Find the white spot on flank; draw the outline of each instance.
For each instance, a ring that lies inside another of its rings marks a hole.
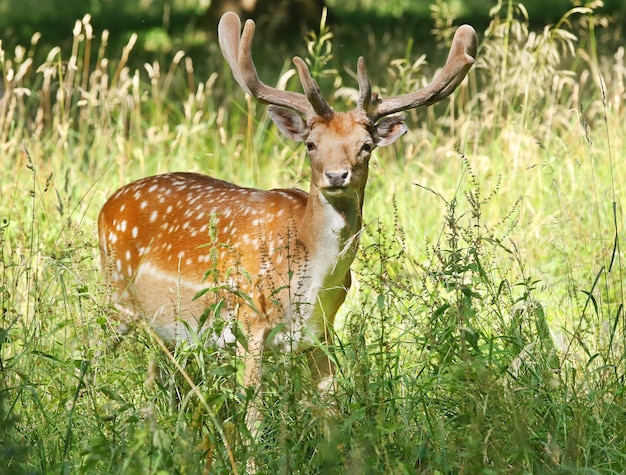
[[[152,212],[150,218],[150,222],[154,222],[157,218],[158,217],[158,213],[156,210]]]
[[[120,230],[124,233],[127,227],[127,222],[128,221],[124,220],[120,223]]]
[[[125,257],[127,261],[130,261],[131,259],[131,254],[130,250],[126,250]]]
[[[133,238],[137,238],[138,234],[138,229],[136,226],[132,228],[132,236]]]
[[[145,201],[142,201],[140,205],[140,209],[144,209],[148,206],[148,202],[144,200]]]

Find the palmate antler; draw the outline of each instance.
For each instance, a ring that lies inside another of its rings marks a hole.
[[[318,85],[311,75],[306,63],[300,57],[294,57],[293,61],[297,69],[305,94],[286,91],[267,86],[259,78],[251,56],[251,46],[256,24],[251,20],[247,20],[240,38],[241,22],[237,14],[228,11],[222,17],[218,26],[218,33],[219,43],[224,56],[230,67],[236,80],[245,92],[262,102],[281,106],[297,111],[309,118],[316,116],[327,117],[333,114],[333,110],[322,96]]]
[[[304,115],[307,119],[317,116],[326,117],[333,116],[333,111],[321,94],[318,85],[311,75],[306,63],[300,57],[294,57],[293,61],[297,69],[305,94],[281,90],[266,85],[259,78],[251,56],[251,47],[255,26],[253,20],[247,20],[240,38],[241,22],[236,13],[228,12],[221,18],[218,28],[219,42],[225,58],[232,70],[234,77],[244,91],[262,102],[277,105],[294,110]],[[363,110],[374,123],[382,117],[409,109],[436,103],[451,94],[461,82],[473,64],[477,51],[477,37],[474,29],[468,25],[462,25],[456,31],[446,63],[434,80],[424,88],[408,94],[381,99],[376,93],[372,94],[364,58],[360,57],[358,61],[358,80],[360,92],[357,109]]]
[[[358,78],[360,93],[358,107],[364,110],[374,123],[382,117],[409,109],[433,104],[443,99],[452,93],[464,78],[471,67],[474,63],[477,52],[477,38],[474,28],[469,25],[462,25],[456,31],[446,63],[443,68],[432,82],[424,88],[409,94],[382,99],[376,94],[371,94],[371,87],[366,68],[364,58],[360,57],[358,61]]]

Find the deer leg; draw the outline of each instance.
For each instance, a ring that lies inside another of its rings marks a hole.
[[[252,398],[248,406],[245,419],[246,426],[251,436],[251,438],[247,444],[248,448],[259,438],[263,417],[260,410],[261,398],[261,386],[262,368],[261,363],[264,345],[265,331],[257,331],[259,332],[249,334],[247,341],[247,348],[239,342],[237,345],[237,354],[241,357],[244,364],[244,374],[243,381],[246,392],[252,391]],[[258,471],[258,467],[254,458],[249,455],[246,465],[246,473],[255,475]]]
[[[312,377],[320,392],[325,393],[333,393],[335,389],[334,379],[335,365],[332,358],[332,351],[331,346],[332,342],[328,339],[319,346],[308,351],[307,356],[309,368],[311,372]]]
[[[250,403],[246,415],[246,425],[253,439],[257,439],[260,432],[260,428],[262,421],[262,415],[259,408],[261,392],[260,388],[262,372],[261,362],[264,344],[264,332],[260,331],[255,334],[249,334],[246,348],[239,342],[237,346],[237,352],[243,360],[244,366],[244,370],[243,383],[246,391],[253,391],[253,398]]]

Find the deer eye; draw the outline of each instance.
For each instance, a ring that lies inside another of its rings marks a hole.
[[[370,142],[366,142],[362,145],[361,150],[361,152],[367,153],[371,153],[373,149],[373,144]]]
[[[315,150],[316,149],[316,145],[312,142],[306,142],[306,146],[308,151],[310,152]]]

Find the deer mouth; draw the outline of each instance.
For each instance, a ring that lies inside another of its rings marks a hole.
[[[338,197],[342,197],[350,193],[350,188],[346,186],[329,186],[321,188],[321,192],[327,197],[331,197],[335,198]]]

